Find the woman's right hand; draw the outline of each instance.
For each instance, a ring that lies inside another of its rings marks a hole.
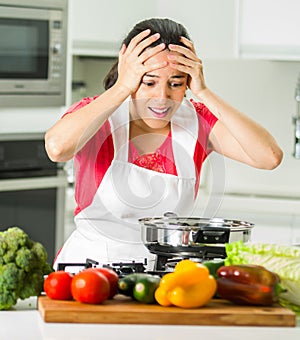
[[[76,110],[76,114],[69,114],[59,121],[50,129],[46,132],[46,146],[48,154],[51,160],[55,162],[65,162],[71,159],[101,127],[115,109],[119,105],[130,95],[137,90],[144,74],[155,69],[161,68],[166,66],[167,62],[161,63],[148,62],[145,66],[145,61],[161,51],[165,49],[165,45],[161,44],[152,48],[147,48],[160,37],[158,34],[150,35],[150,30],[145,30],[132,39],[127,47],[123,46],[119,54],[118,73],[118,77],[117,82],[100,96],[88,104]]]
[[[118,78],[115,85],[127,90],[129,95],[137,91],[143,76],[146,73],[166,66],[167,62],[143,64],[150,58],[165,49],[165,44],[160,44],[152,48],[147,49],[152,43],[159,39],[160,35],[157,33],[147,37],[150,33],[149,28],[135,36],[130,42],[127,47],[123,44],[123,45],[119,53],[118,72]]]

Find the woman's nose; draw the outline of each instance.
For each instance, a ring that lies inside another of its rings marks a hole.
[[[158,92],[157,94],[159,98],[168,98],[170,97],[169,90],[168,86],[163,85],[158,88]]]

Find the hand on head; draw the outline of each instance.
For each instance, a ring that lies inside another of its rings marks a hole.
[[[127,47],[123,44],[119,54],[117,85],[127,88],[130,94],[134,93],[138,88],[144,74],[170,65],[172,68],[184,73],[188,74],[188,86],[195,95],[199,95],[197,94],[206,87],[203,75],[202,61],[197,57],[193,43],[185,37],[181,37],[180,40],[185,46],[181,46],[176,44],[170,44],[167,46],[163,43],[157,45],[153,47],[151,45],[160,38],[160,34],[158,33],[150,35],[150,30],[148,29],[136,35],[130,42]],[[157,62],[154,57],[152,63],[152,58],[165,49],[170,50],[167,61],[163,61]]]
[[[200,92],[206,88],[205,82],[203,74],[203,68],[202,61],[197,55],[193,43],[185,37],[181,37],[181,41],[186,47],[178,45],[173,44],[169,44],[168,49],[169,47],[170,51],[179,52],[177,53],[173,53],[168,55],[169,63],[171,67],[176,69],[189,75],[188,80],[188,86],[194,95],[198,96]]]
[[[149,36],[151,30],[145,30],[137,35],[132,39],[127,47],[123,44],[121,49],[119,53],[118,74],[118,78],[117,83],[122,86],[126,87],[130,92],[130,94],[136,91],[140,84],[142,77],[144,74],[153,70],[161,68],[167,65],[167,61],[163,61],[159,63],[148,63],[145,66],[145,62],[153,56],[165,49],[165,44],[163,43],[151,48],[146,49],[154,42],[160,38],[159,33],[154,34]]]

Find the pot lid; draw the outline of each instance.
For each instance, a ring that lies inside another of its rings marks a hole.
[[[147,217],[139,219],[140,224],[148,227],[159,228],[164,228],[180,230],[193,230],[209,228],[227,228],[234,231],[250,229],[254,228],[254,224],[250,222],[230,219],[218,218],[186,217],[179,217],[174,214],[167,213],[162,217]]]

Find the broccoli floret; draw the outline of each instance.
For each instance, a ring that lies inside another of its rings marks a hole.
[[[5,238],[5,234],[3,237],[3,232],[0,232],[0,256],[2,257],[5,253],[7,248],[7,244]]]
[[[44,276],[53,271],[52,267],[47,262],[47,253],[43,245],[30,239],[26,233],[21,229],[17,227],[12,227],[3,232],[0,233],[0,254],[2,255],[0,258],[0,309],[8,309],[17,303],[18,298],[23,299],[33,296],[39,296],[43,289]]]
[[[14,250],[6,249],[8,250],[4,253],[3,258],[4,263],[7,264],[15,261],[16,252]]]
[[[22,290],[20,290],[19,298],[21,299],[25,299],[30,297],[39,295],[43,289],[44,278],[44,274],[42,270],[40,269],[39,269],[32,273],[26,273],[22,287]]]
[[[18,297],[21,284],[24,278],[23,272],[16,267],[14,263],[10,263],[4,265],[0,267],[0,309],[9,309],[12,305],[16,304]]]
[[[48,263],[46,262],[43,267],[42,270],[44,274],[44,275],[48,275],[54,271],[53,267]]]
[[[32,269],[38,266],[37,259],[34,253],[31,249],[25,248],[20,248],[15,254],[15,262],[18,267],[26,272],[30,272]]]
[[[18,227],[10,227],[4,232],[5,234],[5,240],[9,249],[16,252],[19,248],[24,247],[28,247],[30,242],[29,243],[29,238],[27,234],[21,229]]]
[[[4,265],[0,267],[0,292],[2,288],[6,290],[13,290],[17,291],[19,288],[22,281],[24,277],[23,271],[18,269],[16,265],[14,263],[10,263]]]
[[[44,247],[41,243],[37,242],[35,242],[32,247],[31,250],[34,254],[36,258],[36,260],[40,263],[45,263],[47,260],[47,253]]]
[[[18,298],[17,294],[13,291],[0,291],[0,310],[5,310],[9,309],[17,303]]]

